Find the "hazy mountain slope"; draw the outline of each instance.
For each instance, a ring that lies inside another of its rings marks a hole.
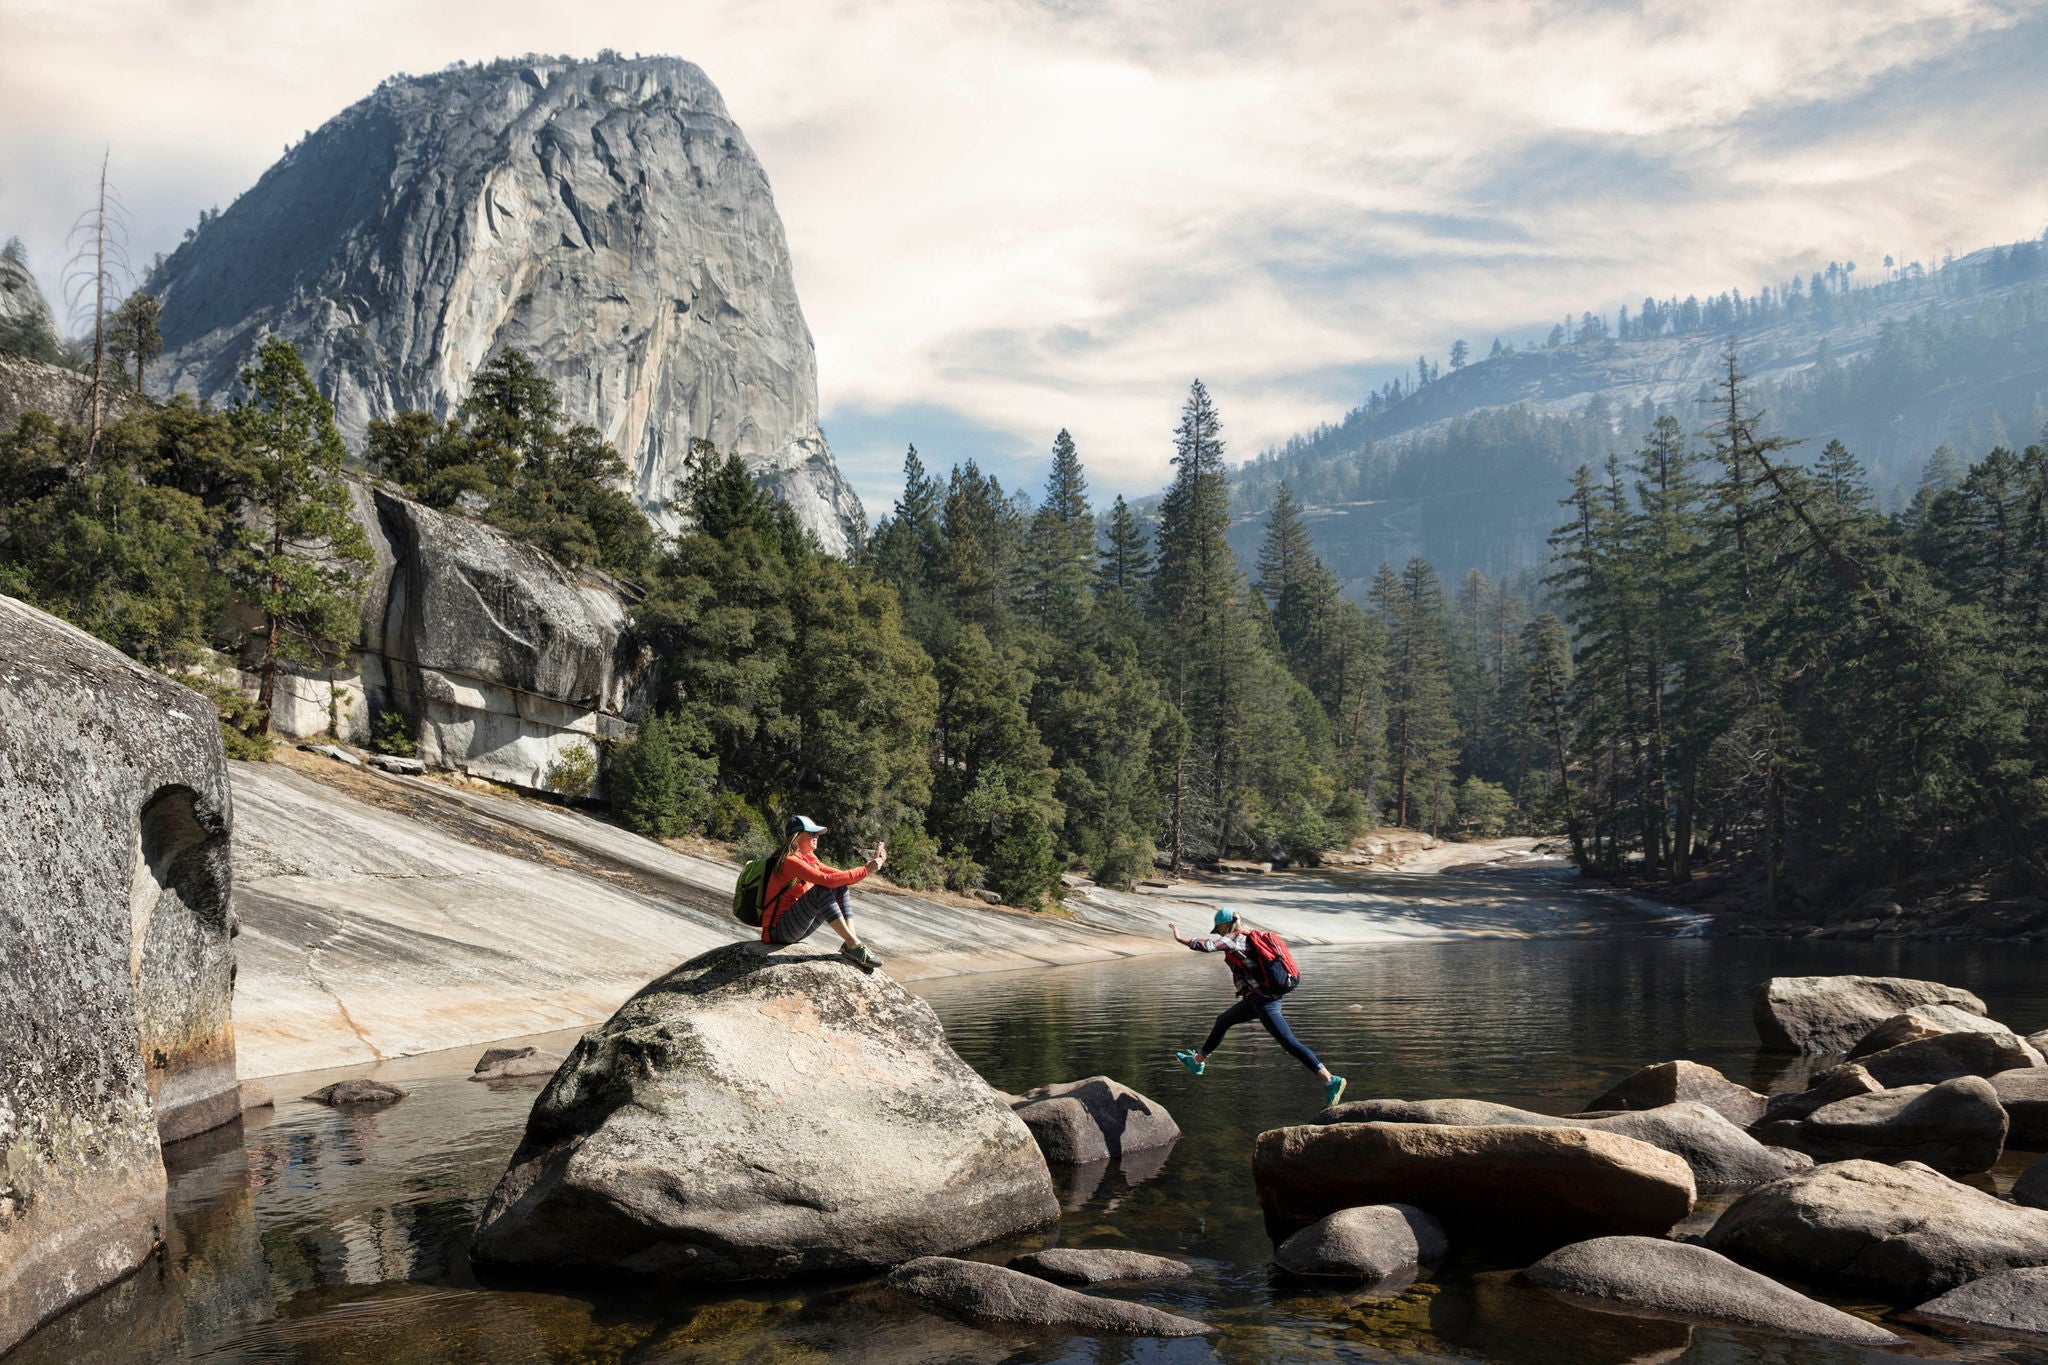
[[[1879,496],[1894,503],[1910,495],[1928,455],[1944,442],[1973,459],[1992,444],[2037,441],[2048,415],[2048,251],[2033,243],[1975,253],[1925,277],[1851,291],[1733,326],[1621,340],[1610,337],[1502,353],[1354,411],[1342,422],[1296,438],[1238,471],[1233,544],[1250,560],[1277,484],[1284,478],[1308,505],[1319,548],[1344,578],[1362,581],[1381,563],[1423,554],[1453,580],[1474,565],[1496,574],[1541,566],[1571,470],[1632,448],[1657,413],[1671,412],[1697,432],[1713,419],[1699,401],[1722,376],[1731,337],[1771,430],[1806,439],[1809,453],[1838,438],[1866,463]]]
[[[571,418],[596,426],[628,459],[637,498],[652,510],[668,497],[695,439],[741,454],[833,550],[843,550],[859,507],[819,432],[814,348],[796,296],[789,252],[764,172],[703,71],[678,59],[531,59],[391,79],[293,148],[225,212],[208,218],[154,275],[166,346],[155,383],[217,397],[230,393],[261,336],[276,332],[297,343],[353,441],[372,418],[410,407],[452,413],[478,364],[501,347],[526,350],[558,385]]]

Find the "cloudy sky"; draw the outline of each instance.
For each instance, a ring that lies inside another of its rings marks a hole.
[[[328,0],[319,6],[235,0],[0,0],[0,236],[19,233],[51,292],[103,146],[131,213],[135,259],[172,248],[203,207],[227,204],[294,140],[395,73],[527,52],[673,52],[707,70],[766,165],[792,244],[801,296],[818,345],[825,428],[873,512],[887,509],[907,440],[940,465],[971,456],[1035,487],[1054,431],[1072,429],[1099,491],[1147,492],[1164,479],[1171,428],[1190,377],[1208,382],[1237,457],[1342,413],[1419,353],[1538,334],[1563,313],[1775,280],[1832,260],[1926,259],[2039,233],[2048,222],[2048,3],[1999,0],[1762,0],[1398,3],[1333,0],[846,0],[544,0]]]

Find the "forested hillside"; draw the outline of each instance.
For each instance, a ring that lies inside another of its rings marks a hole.
[[[1809,463],[1829,440],[1839,440],[1863,460],[1878,506],[1895,511],[1911,500],[1929,459],[1944,443],[1960,453],[2028,443],[2048,424],[2048,246],[2033,241],[1981,251],[1928,269],[1915,262],[1858,272],[1852,262],[1745,294],[1734,289],[1709,299],[1648,299],[1613,318],[1586,312],[1533,344],[1455,341],[1442,363],[1419,357],[1414,375],[1385,385],[1345,418],[1266,452],[1235,474],[1240,515],[1231,540],[1243,557],[1255,552],[1259,519],[1284,481],[1309,511],[1319,548],[1357,595],[1378,563],[1422,555],[1452,578],[1475,565],[1496,576],[1540,568],[1571,470],[1636,447],[1661,415],[1675,417],[1687,433],[1705,428],[1720,355],[1733,341],[1750,376],[1764,431],[1805,441],[1794,461]],[[1886,277],[1868,286],[1854,283],[1858,274]]]

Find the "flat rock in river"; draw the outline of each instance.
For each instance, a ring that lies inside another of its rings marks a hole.
[[[409,1092],[399,1087],[367,1078],[358,1078],[333,1083],[304,1096],[305,1100],[333,1107],[371,1107],[392,1105],[406,1098]]]
[[[1078,1081],[1041,1087],[1014,1098],[1013,1108],[1035,1137],[1049,1162],[1085,1163],[1171,1145],[1179,1139],[1181,1131],[1164,1106],[1106,1076],[1094,1076]]]
[[[1542,1287],[1666,1313],[1739,1325],[1790,1335],[1818,1337],[1876,1346],[1896,1345],[1899,1338],[1878,1326],[1804,1296],[1707,1248],[1654,1238],[1608,1237],[1563,1247],[1525,1270],[1528,1280]]]
[[[1017,1256],[1009,1262],[1009,1268],[1061,1285],[1077,1286],[1118,1281],[1184,1278],[1192,1273],[1186,1262],[1129,1250],[1111,1249],[1054,1248]]]
[[[1755,1022],[1765,1047],[1809,1054],[1845,1053],[1879,1024],[1914,1006],[1933,1004],[1954,1005],[1977,1015],[1986,1013],[1984,1002],[1973,993],[1939,983],[1902,978],[1845,975],[1772,978],[1760,989],[1755,1006]]]
[[[1989,1079],[2010,1120],[2007,1145],[2025,1151],[2048,1151],[2048,1068],[2021,1068],[1997,1073]]]
[[[1687,1060],[1676,1060],[1645,1067],[1619,1082],[1586,1106],[1589,1111],[1616,1110],[1653,1110],[1685,1100],[1706,1104],[1740,1127],[1746,1127],[1763,1117],[1767,1103],[1766,1096],[1732,1081],[1713,1068]]]
[[[1290,1235],[1275,1249],[1275,1263],[1288,1272],[1302,1277],[1376,1281],[1438,1266],[1449,1253],[1449,1242],[1439,1221],[1421,1209],[1407,1204],[1378,1204],[1339,1210]]]
[[[1895,1167],[1863,1159],[1818,1166],[1749,1192],[1729,1207],[1705,1235],[1703,1244],[1756,1269],[1852,1294],[1870,1294],[1893,1303],[1915,1304],[1987,1274],[2019,1266],[2048,1264],[2048,1213],[2015,1206],[1914,1162]]]
[[[1545,1128],[1493,1125],[1472,1127],[1374,1122],[1290,1127],[1262,1132],[1254,1146],[1253,1175],[1269,1233],[1280,1238],[1336,1210],[1369,1204],[1402,1203],[1421,1207],[1444,1222],[1516,1240],[1559,1242],[1577,1237],[1615,1233],[1662,1234],[1690,1212],[1697,1192],[1691,1169],[1682,1158],[1629,1137],[1577,1128]]]
[[[1062,1328],[1084,1333],[1168,1337],[1191,1337],[1211,1334],[1215,1330],[1204,1323],[1148,1306],[1081,1294],[1032,1275],[986,1263],[939,1256],[924,1256],[897,1267],[884,1280],[886,1287],[976,1322]]]
[[[1951,1175],[1986,1171],[1999,1160],[2007,1134],[2007,1116],[1990,1082],[1974,1075],[1932,1085],[1906,1087],[1839,1101],[1816,1111],[1783,1138],[1785,1144],[1825,1162],[1862,1158],[1889,1162],[1918,1161]]]
[[[473,1254],[479,1262],[533,1269],[615,1271],[696,1281],[763,1279],[879,1266],[983,1243],[1055,1219],[1059,1210],[1045,1161],[1022,1120],[949,1046],[932,1008],[886,975],[859,972],[833,952],[746,942],[713,949],[654,981],[581,1040],[534,1104],[523,1141],[485,1208]]]
[[[2048,1336],[2048,1267],[2026,1267],[1998,1272],[1967,1283],[1920,1305],[1916,1311],[1922,1315],[1988,1329],[2017,1331]]]

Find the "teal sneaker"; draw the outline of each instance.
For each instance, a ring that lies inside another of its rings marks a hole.
[[[1330,1107],[1339,1103],[1346,1087],[1346,1081],[1344,1077],[1334,1075],[1325,1085],[1325,1107]]]
[[[1189,1072],[1198,1076],[1203,1074],[1205,1070],[1205,1062],[1197,1057],[1195,1053],[1183,1050],[1176,1053],[1176,1057]]]

